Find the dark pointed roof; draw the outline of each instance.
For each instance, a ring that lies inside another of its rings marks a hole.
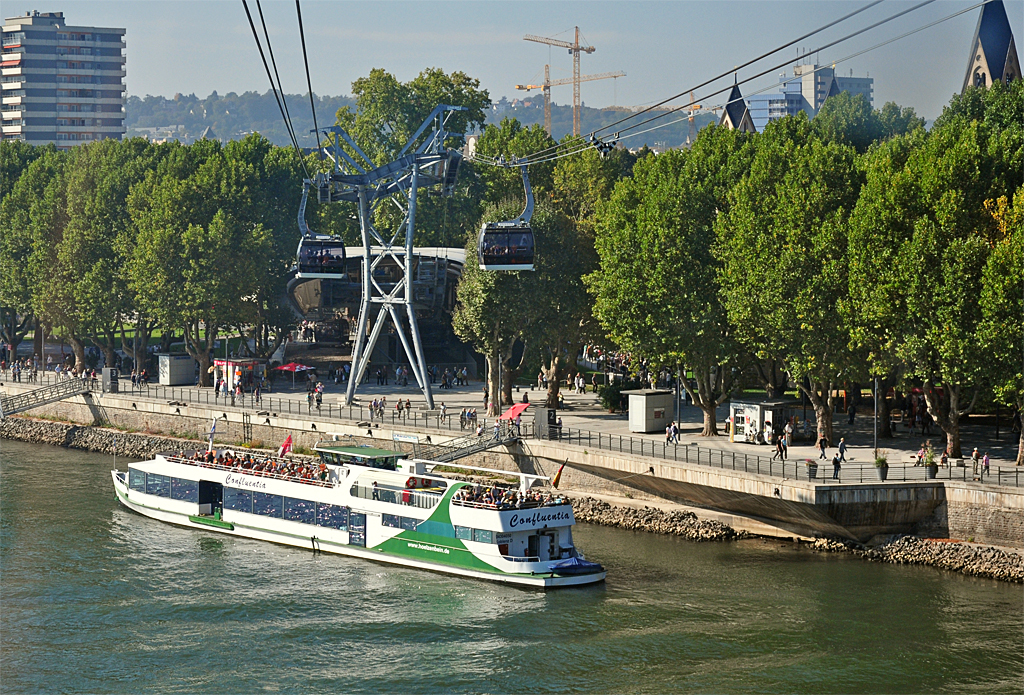
[[[739,88],[735,83],[730,93],[724,110],[728,117],[734,128],[739,128],[744,114],[747,110],[747,106]]]
[[[990,77],[992,81],[1002,80],[1013,41],[1012,29],[1002,0],[995,0],[982,7],[971,48],[967,76],[965,80],[965,88],[970,85],[979,46],[983,52],[987,63]]]
[[[836,78],[834,72],[830,83],[822,102],[823,103],[829,98],[838,94],[843,90],[839,86]]]

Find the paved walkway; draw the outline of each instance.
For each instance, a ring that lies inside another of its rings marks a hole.
[[[664,442],[664,433],[641,434],[629,432],[627,415],[622,413],[611,414],[602,408],[596,394],[579,395],[563,390],[565,408],[558,413],[562,418],[564,431],[580,430],[658,442]],[[982,453],[988,450],[993,467],[1014,467],[1019,435],[1009,432],[1009,421],[1004,423],[997,441],[993,427],[975,424],[968,419],[962,430],[962,448],[970,468],[969,454],[976,445]],[[737,453],[772,457],[773,447],[742,442],[729,442],[728,437],[706,438],[701,436],[703,412],[695,406],[684,405],[682,409],[680,443]],[[835,438],[845,437],[848,447],[844,471],[850,466],[873,467],[872,418],[870,414],[858,415],[853,425],[849,425],[845,414],[837,414],[834,424]],[[389,412],[399,398],[410,401],[414,411],[425,411],[425,399],[413,380],[406,386],[397,385],[378,386],[372,382],[360,386],[356,395],[356,418],[374,398],[386,397]],[[461,408],[476,408],[481,419],[485,418],[483,383],[470,381],[470,385],[443,389],[433,386],[435,409],[446,404],[448,413],[457,422]],[[888,457],[891,464],[907,463],[928,438],[935,448],[941,450],[946,437],[938,430],[930,436],[910,435],[904,430],[890,440],[879,439],[879,451]],[[265,392],[262,409],[266,409],[269,398],[295,401],[296,410],[305,409],[306,391],[299,380],[293,389],[290,378],[278,376],[270,391]],[[344,404],[345,385],[325,381],[324,408],[330,405],[335,409]],[[818,459],[819,453],[813,443],[797,443],[789,449],[789,460]],[[526,397],[532,403],[543,403],[547,393],[536,389],[523,388],[513,392],[514,401],[520,402]],[[179,391],[188,390],[215,403],[210,388],[176,387]],[[720,431],[724,433],[728,410],[724,405],[717,412]],[[130,380],[121,378],[121,392],[131,392]],[[38,384],[50,383],[55,375],[46,373]],[[828,450],[829,463],[835,451],[834,447]],[[532,423],[531,410],[523,420]],[[808,407],[808,414],[813,420],[813,411]]]

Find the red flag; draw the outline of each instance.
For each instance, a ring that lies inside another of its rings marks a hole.
[[[552,480],[552,487],[557,488],[560,481],[560,477],[564,468],[566,464],[564,462],[559,468],[556,473]]]
[[[278,457],[284,457],[288,453],[289,453],[292,447],[292,436],[288,434],[288,436],[282,445],[279,449],[278,453]]]

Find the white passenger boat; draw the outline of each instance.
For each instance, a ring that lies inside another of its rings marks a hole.
[[[148,517],[184,526],[469,577],[540,588],[575,586],[602,581],[607,573],[601,565],[587,561],[573,546],[572,529],[575,522],[570,500],[530,489],[542,477],[505,471],[489,471],[507,477],[518,476],[519,486],[483,486],[443,476],[432,462],[402,459],[402,452],[322,443],[316,447],[320,463],[305,463],[229,450],[159,453],[152,460],[129,464],[128,471],[111,471],[118,500],[126,507]],[[446,463],[446,467],[478,472],[485,469]]]

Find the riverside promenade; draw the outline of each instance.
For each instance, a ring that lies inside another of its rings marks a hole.
[[[852,445],[838,477],[832,478],[832,465],[806,466],[814,447],[793,447],[787,462],[773,461],[768,447],[728,442],[727,438],[700,438],[700,410],[686,408],[681,444],[667,444],[663,435],[630,435],[625,417],[600,411],[595,395],[566,394],[561,438],[537,438],[525,417],[522,438],[471,458],[473,464],[550,476],[564,463],[563,489],[681,503],[766,520],[797,535],[843,537],[863,542],[892,533],[917,533],[1020,548],[1024,540],[1024,469],[997,459],[989,475],[975,481],[970,465],[940,469],[936,480],[925,480],[925,468],[896,461],[920,447],[919,441],[903,450],[892,447],[888,481],[880,481],[872,461],[869,441],[856,440],[855,425],[847,439]],[[363,386],[356,406],[344,406],[342,385],[328,385],[319,413],[308,405],[304,388],[265,391],[261,403],[223,401],[208,388],[151,386],[133,390],[129,380],[121,380],[119,393],[88,393],[25,414],[86,425],[109,423],[122,430],[204,440],[215,419],[217,442],[274,448],[290,434],[298,447],[311,447],[322,438],[397,448],[416,456],[417,447],[441,445],[473,433],[460,429],[459,414],[463,407],[477,407],[484,437],[490,437],[493,419],[484,418],[482,385],[440,390],[435,396],[436,409],[427,411],[415,387]],[[366,404],[379,397],[388,398],[384,418],[369,419]],[[3,385],[10,395],[43,385],[43,381]],[[515,399],[540,400],[541,392],[520,390]],[[393,406],[399,397],[412,405],[400,418]],[[845,421],[836,424],[837,436],[844,436]],[[440,404],[447,406],[447,418],[441,418]],[[10,438],[22,438],[11,429]],[[970,446],[969,428],[964,446]]]

